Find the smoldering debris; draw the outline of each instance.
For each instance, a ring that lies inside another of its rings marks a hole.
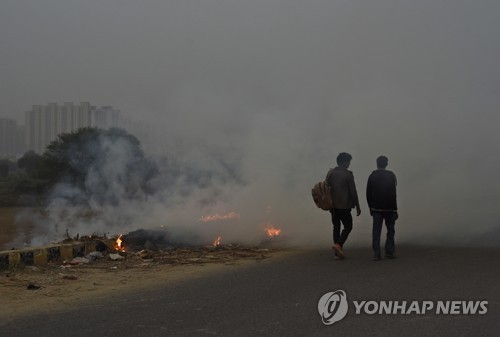
[[[279,249],[274,249],[254,247],[247,247],[239,245],[227,244],[229,245],[208,246],[185,248],[180,248],[164,251],[156,251],[142,250],[133,255],[143,260],[147,260],[152,263],[163,264],[193,264],[216,263],[229,263],[234,262],[240,259],[250,259],[259,260],[269,258],[271,252],[275,252]]]
[[[267,253],[281,250],[286,246],[286,236],[281,235],[281,230],[269,225],[265,227],[265,232],[262,236],[259,244],[251,246],[238,243],[226,243],[220,235],[212,242],[201,244],[195,244],[193,238],[182,240],[170,235],[167,229],[141,229],[111,237],[94,234],[90,235],[77,235],[72,238],[67,231],[67,237],[61,242],[77,244],[91,241],[95,243],[96,250],[84,256],[78,256],[69,261],[64,261],[62,265],[84,265],[100,260],[121,261],[119,260],[133,261],[138,259],[159,264],[181,264],[227,262],[243,258],[260,259],[268,258]]]
[[[182,245],[182,244],[171,242],[169,234],[166,230],[152,230],[138,229],[140,230],[133,231],[123,235],[123,242],[124,246],[133,251],[137,251],[142,249],[153,250],[165,249],[166,248],[173,247],[176,245]]]

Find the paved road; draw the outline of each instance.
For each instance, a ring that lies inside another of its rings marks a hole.
[[[19,319],[0,327],[0,336],[148,336],[344,336],[500,336],[500,249],[472,249],[399,247],[399,259],[374,262],[370,260],[370,251],[365,249],[351,249],[347,260],[335,262],[329,250],[307,250],[282,258],[275,258],[259,263],[233,268],[226,272],[167,286],[129,294],[126,298],[106,300],[70,309],[64,313],[48,313]],[[434,313],[423,315],[357,315],[352,301],[363,300],[405,300],[409,301],[468,300],[489,300],[487,313],[483,315],[438,315]],[[329,326],[323,324],[317,310],[318,300],[324,293],[341,289],[347,293],[349,312],[344,319]]]

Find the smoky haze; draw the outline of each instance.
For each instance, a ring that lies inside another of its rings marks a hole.
[[[499,132],[500,47],[498,43],[500,3],[496,1],[307,1],[263,0],[249,1],[218,0],[198,1],[47,1],[2,1],[0,8],[0,56],[2,114],[18,119],[31,105],[57,101],[89,101],[97,105],[113,105],[149,130],[142,140],[145,152],[159,156],[175,151],[180,143],[191,165],[203,168],[211,160],[203,156],[206,148],[236,153],[237,167],[243,182],[194,190],[175,203],[165,204],[163,197],[118,209],[130,215],[128,229],[166,225],[197,231],[205,231],[198,219],[202,214],[235,211],[241,214],[240,220],[213,225],[206,238],[220,232],[233,240],[255,240],[263,223],[277,224],[293,243],[326,244],[332,239],[329,214],[316,209],[309,192],[315,182],[323,179],[340,151],[350,152],[363,214],[356,219],[350,242],[367,242],[371,233],[371,222],[364,195],[368,175],[374,168],[377,155],[389,156],[389,168],[398,176],[398,201],[401,215],[396,228],[398,242],[456,244],[496,244],[500,239],[498,199],[500,163],[498,154]],[[102,222],[102,232],[119,230]],[[209,188],[220,189],[215,196]],[[202,203],[209,195],[211,203]]]

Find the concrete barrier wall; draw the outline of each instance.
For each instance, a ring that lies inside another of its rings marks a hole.
[[[93,240],[91,241],[66,243],[50,245],[42,247],[36,247],[17,250],[0,251],[0,270],[9,270],[23,268],[26,266],[43,266],[49,263],[62,263],[65,261],[69,261],[75,257],[83,257],[94,251],[98,251],[104,253],[115,253],[115,240]]]

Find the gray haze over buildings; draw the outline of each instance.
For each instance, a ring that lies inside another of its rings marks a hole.
[[[82,102],[78,104],[70,102],[65,102],[64,104],[50,103],[46,105],[33,105],[32,109],[25,112],[24,145],[26,151],[34,151],[41,154],[52,141],[56,140],[58,135],[64,133],[69,133],[85,127],[95,127],[104,129],[108,129],[112,127],[123,127],[119,109],[115,109],[111,106],[97,107],[93,106],[88,102]]]
[[[379,154],[389,156],[389,167],[398,175],[400,214],[398,240],[423,243],[457,242],[481,244],[478,238],[488,237],[498,243],[500,210],[497,205],[500,191],[499,124],[500,46],[497,42],[500,22],[499,1],[331,1],[239,0],[169,1],[2,1],[0,5],[0,81],[1,117],[19,118],[33,104],[69,101],[118,106],[124,115],[139,122],[148,130],[144,145],[149,153],[167,153],[180,143],[197,152],[208,146],[226,148],[242,157],[241,172],[247,185],[229,190],[213,210],[235,210],[241,213],[240,223],[250,226],[267,220],[279,224],[290,236],[305,242],[328,242],[330,230],[329,215],[314,208],[309,188],[324,177],[339,151],[350,151],[363,213],[356,221],[352,241],[370,238],[370,219],[364,197],[365,182]],[[201,211],[194,203],[184,208],[150,211],[156,218],[181,223]]]

